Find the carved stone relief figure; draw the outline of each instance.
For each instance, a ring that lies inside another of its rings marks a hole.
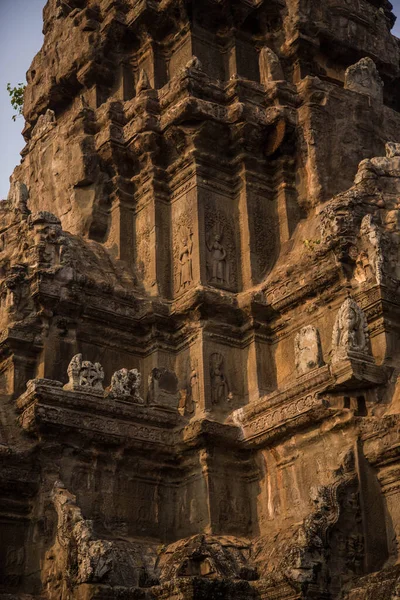
[[[383,84],[376,66],[374,62],[371,58],[367,57],[361,59],[361,60],[347,69],[345,75],[345,88],[355,92],[369,96],[379,101],[383,101]]]
[[[235,287],[237,282],[236,271],[236,256],[234,234],[234,229],[230,221],[222,211],[213,211],[209,205],[206,209],[206,245],[208,253],[207,262],[207,279],[209,283],[217,287],[230,288]]]
[[[28,216],[28,221],[29,227],[33,230],[34,234],[35,250],[35,257],[38,264],[46,268],[57,266],[60,262],[60,248],[59,239],[62,232],[60,219],[48,211],[41,211]]]
[[[151,236],[152,226],[149,214],[144,208],[143,210],[139,212],[136,218],[136,259],[137,263],[136,266],[139,277],[145,280],[150,276],[151,270],[151,265],[149,259],[151,255]]]
[[[210,357],[210,368],[211,390],[211,399],[213,405],[222,403],[231,399],[231,396],[227,379],[224,372],[224,358],[222,354],[218,353],[213,353]]]
[[[368,328],[365,316],[363,312],[352,298],[347,298],[340,308],[334,326],[332,342],[332,362],[337,362],[345,359],[353,353],[358,354],[369,355],[368,343],[369,341]]]
[[[179,256],[180,270],[179,287],[178,291],[187,287],[192,283],[193,277],[192,265],[193,237],[193,233],[190,231],[188,235],[183,236]]]
[[[193,236],[193,207],[187,202],[182,210],[173,215],[173,233],[172,240],[173,244],[174,268],[174,289],[176,293],[181,292],[189,287],[193,281]]]
[[[367,281],[373,280],[373,271],[370,262],[368,254],[365,250],[363,250],[355,257],[356,267],[354,274],[355,279],[360,283]]]
[[[384,225],[387,236],[387,242],[384,250],[385,262],[385,271],[389,271],[389,274],[397,280],[400,280],[400,210],[398,209],[389,210],[384,217]]]
[[[260,80],[263,85],[265,85],[273,81],[278,81],[284,79],[283,71],[278,57],[271,49],[265,46],[261,49],[259,57]]]
[[[82,354],[77,354],[72,359],[67,370],[69,378],[68,385],[64,386],[66,390],[81,391],[100,396],[103,396],[104,392],[103,386],[104,372],[100,363],[94,363],[82,360]]]
[[[109,397],[131,400],[138,403],[143,404],[144,402],[140,395],[139,390],[141,382],[141,373],[136,369],[129,370],[124,368],[113,374],[109,391]]]
[[[196,360],[191,367],[189,379],[186,394],[185,412],[189,415],[193,415],[196,411],[197,405],[198,407],[200,396],[199,383],[198,366]]]
[[[210,260],[211,266],[210,283],[216,283],[221,285],[225,284],[229,284],[229,269],[226,260],[226,251],[224,247],[221,243],[222,238],[222,234],[216,233],[212,237],[211,243],[206,243],[211,256]]]
[[[297,374],[301,375],[317,367],[321,367],[323,363],[321,346],[319,332],[317,328],[311,325],[309,325],[302,328],[296,336],[295,341],[295,361]]]
[[[200,397],[199,380],[199,376],[197,366],[197,364],[194,364],[190,376],[190,389],[191,403],[193,407],[193,412],[194,412],[199,403]]]
[[[372,215],[366,215],[362,221],[360,230],[363,242],[366,248],[366,249],[361,252],[357,260],[357,267],[363,271],[366,281],[368,281],[375,278],[378,284],[382,282],[383,274],[383,266],[382,243],[381,236],[377,225],[373,222]]]

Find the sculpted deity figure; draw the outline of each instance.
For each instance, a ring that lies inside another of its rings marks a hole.
[[[227,255],[226,251],[222,243],[222,234],[219,232],[214,232],[211,243],[207,243],[207,247],[210,254],[211,264],[210,282],[220,284],[229,284],[229,279],[228,268],[226,259]]]
[[[337,316],[333,332],[332,345],[332,349],[333,353],[332,360],[334,362],[345,359],[352,353],[368,355],[368,330],[365,315],[353,299],[347,298],[340,308]]]
[[[211,394],[212,404],[220,404],[225,401],[231,399],[228,382],[224,373],[224,359],[221,353],[215,353],[210,356],[210,367],[211,389]]]
[[[194,234],[190,231],[188,236],[185,235],[182,240],[182,244],[179,255],[180,269],[180,274],[179,287],[178,291],[183,288],[184,289],[189,286],[193,279],[192,262],[193,241],[192,240]]]

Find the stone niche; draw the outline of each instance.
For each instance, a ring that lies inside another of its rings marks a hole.
[[[193,47],[193,42],[192,37],[190,33],[187,33],[182,36],[178,38],[173,49],[173,51],[168,64],[169,79],[172,79],[173,75],[178,72],[185,68],[187,64],[191,59],[194,54]]]
[[[189,419],[196,418],[205,411],[204,400],[204,369],[203,356],[195,344],[178,354],[176,365],[176,371],[179,376],[179,392],[180,396],[179,407],[179,413]]]
[[[134,242],[135,248],[135,261],[139,275],[143,281],[146,289],[151,293],[155,289],[156,277],[156,258],[155,254],[156,242],[153,207],[149,198],[148,201],[143,203],[135,214],[135,238]]]
[[[199,58],[203,72],[213,79],[223,81],[228,79],[224,58],[226,50],[222,45],[215,43],[214,36],[209,34],[206,30],[198,28],[193,35],[193,55]]]
[[[193,288],[200,281],[199,262],[199,245],[198,226],[196,217],[197,195],[194,186],[190,191],[180,194],[173,202],[171,209],[171,213],[173,253],[173,271],[171,279],[172,292],[174,297],[178,297],[182,295]]]
[[[202,472],[202,464],[199,462],[190,466],[190,471],[181,474],[177,473],[175,478],[171,478],[170,487],[166,490],[165,505],[167,508],[162,515],[163,526],[169,539],[173,540],[187,537],[210,528],[210,516],[208,500],[207,482],[205,477]]]
[[[205,283],[211,286],[229,291],[238,291],[241,286],[240,253],[240,240],[237,225],[237,212],[236,203],[232,197],[213,194],[202,190],[201,199],[204,216],[204,237],[202,241],[203,273],[205,269]]]
[[[255,517],[255,502],[249,482],[248,464],[243,464],[233,461],[229,455],[224,453],[216,453],[210,464],[212,472],[209,482],[210,496],[209,500],[210,508],[210,525],[214,533],[224,535],[233,535],[246,537],[252,534]],[[235,474],[233,483],[232,476],[227,477],[226,472]]]
[[[205,400],[206,411],[209,411],[213,415],[217,415],[221,416],[230,414],[233,410],[247,403],[248,394],[246,378],[242,375],[245,373],[243,361],[243,357],[238,348],[225,346],[206,340],[204,354],[205,388],[207,390]]]

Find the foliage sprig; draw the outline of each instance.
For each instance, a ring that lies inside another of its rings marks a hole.
[[[7,90],[10,97],[12,107],[17,113],[12,118],[14,122],[18,116],[22,115],[24,98],[24,94],[26,86],[23,82],[14,87],[13,88],[9,82],[7,85]]]

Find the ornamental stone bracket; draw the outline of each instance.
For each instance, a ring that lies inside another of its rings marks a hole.
[[[333,330],[332,341],[332,354],[331,373],[334,380],[333,385],[328,385],[327,392],[338,392],[355,389],[361,390],[383,384],[386,380],[385,368],[377,366],[371,353],[368,326],[366,316],[356,302],[351,298],[346,298],[338,312]]]
[[[234,412],[231,418],[234,423],[241,427],[242,439],[246,446],[250,447],[267,445],[280,438],[317,424],[338,411],[329,406],[328,402],[321,396],[321,392],[333,381],[328,365],[324,365],[314,369],[298,378],[294,383],[285,388],[274,392],[264,397],[256,404],[251,404]]]
[[[375,365],[373,361],[368,360],[364,357],[349,356],[345,359],[331,365],[331,372],[334,379],[333,383],[329,384],[325,391],[330,393],[356,390],[361,390],[382,385],[387,381],[387,374],[383,367]]]

